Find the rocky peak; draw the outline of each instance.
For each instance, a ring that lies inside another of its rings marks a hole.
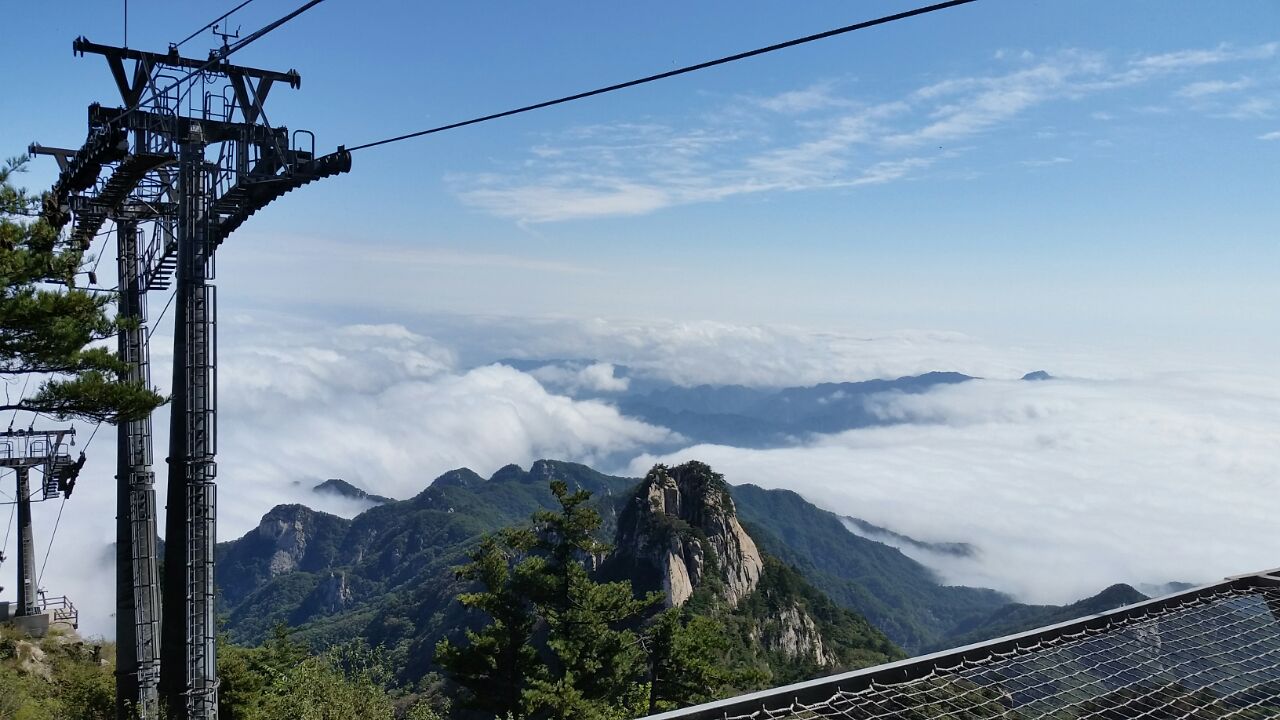
[[[278,505],[262,517],[257,531],[259,539],[273,545],[273,551],[268,565],[269,573],[272,577],[295,570],[306,552],[308,535],[314,511],[302,505]]]
[[[376,504],[384,504],[395,501],[391,498],[370,493],[340,478],[332,478],[316,485],[312,488],[313,492],[322,495],[328,495],[369,502]]]
[[[692,461],[676,467],[654,466],[620,516],[613,563],[633,570],[630,575],[650,578],[666,593],[668,606],[681,606],[703,582],[714,580],[720,594],[732,607],[756,588],[763,566],[760,551],[738,521],[734,505],[722,476],[703,463]]]
[[[494,473],[489,480],[491,483],[514,482],[520,481],[524,479],[526,474],[522,468],[517,464],[509,464],[504,466]]]

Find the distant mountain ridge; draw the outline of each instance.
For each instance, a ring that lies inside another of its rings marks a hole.
[[[936,542],[922,541],[861,519],[850,516],[844,516],[840,519],[847,529],[859,536],[894,547],[901,550],[905,548],[961,558],[970,558],[978,555],[978,548],[972,544],[964,542]]]
[[[554,392],[561,392],[579,398],[596,399],[614,404],[623,414],[676,431],[687,444],[710,443],[755,448],[785,446],[811,434],[834,433],[864,427],[897,424],[903,421],[877,413],[872,401],[885,395],[922,393],[938,387],[966,382],[977,378],[954,372],[929,372],[920,375],[850,382],[829,382],[814,385],[774,388],[731,384],[684,386],[641,375],[622,365],[611,366],[619,382],[604,390],[568,379],[594,365],[596,361],[580,359],[535,360],[507,359],[499,362],[534,375]]]
[[[808,386],[762,387],[733,384],[680,385],[618,364],[603,363],[590,359],[531,359],[509,358],[496,361],[535,376],[550,391],[582,399],[595,399],[612,404],[623,414],[676,431],[680,436],[677,445],[709,443],[752,448],[786,447],[815,434],[831,434],[862,428],[895,425],[908,421],[879,411],[880,404],[896,395],[910,395],[981,379],[958,372],[935,371],[889,379],[821,383]],[[1034,370],[1021,377],[1025,381],[1053,380],[1045,370]],[[590,373],[603,365],[610,382],[599,384],[600,373]],[[583,380],[588,375],[597,382]]]
[[[620,396],[614,401],[622,413],[677,431],[694,443],[729,444],[744,447],[766,447],[793,444],[796,438],[818,433],[835,433],[857,428],[894,424],[900,421],[879,415],[869,401],[879,396],[898,394],[918,394],[942,386],[961,383],[976,379],[959,373],[931,372],[922,375],[886,380],[818,384],[807,387],[791,387],[774,390],[732,385],[716,386],[676,387]]]
[[[1063,606],[1041,605],[1031,605],[1012,603],[1001,608],[991,615],[956,628],[956,634],[943,643],[929,649],[936,650],[965,645],[996,637],[1014,634],[1035,628],[1051,625],[1097,614],[1149,599],[1146,595],[1126,584],[1116,584],[1091,597]]]
[[[335,496],[378,504],[393,502],[392,498],[369,493],[340,478],[331,478],[313,486],[312,491],[319,494]]]
[[[577,464],[543,460],[526,470],[509,464],[487,479],[465,468],[444,473],[414,498],[376,506],[349,520],[296,505],[281,505],[267,513],[257,529],[238,539],[218,544],[220,608],[226,616],[226,632],[237,641],[261,641],[278,621],[299,628],[298,636],[319,645],[356,636],[402,649],[407,674],[426,672],[435,642],[447,630],[468,625],[452,598],[466,588],[453,577],[453,568],[465,562],[467,552],[482,534],[524,522],[533,510],[552,507],[554,500],[547,487],[551,478],[564,479],[571,487],[589,490],[602,517],[604,537],[613,539],[640,484],[638,479],[609,476]],[[907,652],[916,652],[977,634],[1006,631],[1016,622],[1038,622],[1043,615],[1011,611],[1002,619],[995,614],[1012,604],[1009,597],[993,590],[942,586],[932,572],[898,550],[849,532],[839,516],[814,506],[792,491],[726,485],[741,525],[761,554],[776,557],[777,568],[793,567],[818,595],[862,616]]]

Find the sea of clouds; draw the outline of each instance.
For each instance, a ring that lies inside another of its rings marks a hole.
[[[1199,582],[1280,565],[1280,540],[1271,529],[1280,510],[1280,382],[1264,375],[1113,356],[996,346],[954,333],[910,332],[873,336],[709,323],[622,322],[485,318],[424,320],[420,326],[327,323],[279,316],[240,315],[223,320],[220,365],[219,538],[227,541],[252,530],[267,509],[292,501],[351,517],[365,506],[311,492],[311,487],[330,476],[343,478],[373,493],[409,498],[446,470],[466,466],[485,476],[506,464],[553,458],[587,463],[606,471],[641,475],[652,463],[700,459],[725,474],[730,482],[794,489],[822,507],[928,541],[973,543],[975,558],[922,557],[946,582],[996,587],[1029,602],[1068,602],[1115,583]],[[954,370],[984,378],[922,394],[877,398],[872,410],[901,424],[807,438],[792,447],[763,450],[703,445],[655,455],[653,447],[680,447],[679,435],[618,413],[607,397],[628,389],[615,367],[681,384],[718,383],[782,386]],[[103,425],[74,498],[67,503],[43,585],[54,595],[69,593],[81,608],[86,632],[110,635],[114,591],[109,544],[114,540],[114,433]],[[558,365],[528,372],[491,361],[505,357],[593,358],[598,363]],[[156,415],[156,465],[163,504],[167,411]],[[57,505],[37,506],[37,545],[42,556]],[[1048,382],[1020,382],[1021,374],[1044,367],[1056,376]],[[167,341],[156,335],[156,367],[168,367]],[[604,399],[573,399],[573,390],[593,391]]]

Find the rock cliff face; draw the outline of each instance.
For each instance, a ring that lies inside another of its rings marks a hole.
[[[308,517],[314,513],[307,508],[297,505],[283,505],[275,508],[263,517],[257,530],[260,540],[271,544],[274,550],[271,555],[268,564],[268,574],[272,577],[296,570],[306,553],[309,528]]]
[[[619,518],[615,555],[611,560],[619,572],[648,578],[663,589],[668,607],[683,605],[703,583],[712,582],[719,595],[733,608],[757,587],[763,567],[760,551],[738,521],[724,478],[702,463],[690,462],[673,468],[657,466],[649,473]]]
[[[837,665],[839,660],[826,646],[813,618],[798,605],[793,604],[778,613],[759,630],[760,640],[766,649],[780,653],[788,658],[807,660],[817,665],[825,667]]]
[[[690,605],[693,611],[719,618],[738,635],[740,659],[768,664],[776,679],[793,680],[823,669],[861,666],[894,658],[897,649],[863,619],[838,607],[783,562],[760,551],[737,518],[736,507],[724,478],[706,465],[695,461],[674,467],[654,466],[619,514],[614,550],[602,569],[607,579],[627,579],[639,590],[662,589],[667,607]]]

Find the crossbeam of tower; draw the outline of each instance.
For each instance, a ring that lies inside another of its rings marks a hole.
[[[217,717],[215,590],[217,398],[215,251],[248,218],[281,196],[312,181],[350,171],[351,155],[344,149],[317,158],[312,134],[270,124],[264,106],[274,86],[301,87],[300,74],[233,65],[215,53],[205,60],[180,56],[175,47],[162,54],[94,43],[82,37],[72,43],[75,54],[104,57],[123,105],[89,105],[87,140],[76,150],[31,145],[32,153],[54,156],[61,171],[42,208],[45,219],[60,229],[69,225],[68,242],[84,250],[110,221],[117,239],[119,315],[132,320],[119,335],[119,352],[132,381],[150,384],[146,294],[175,286],[174,355],[165,521],[165,577],[158,576],[156,499],[151,417],[120,423],[117,458],[117,715],[142,720],[158,719],[162,700],[173,717],[209,720]]]

